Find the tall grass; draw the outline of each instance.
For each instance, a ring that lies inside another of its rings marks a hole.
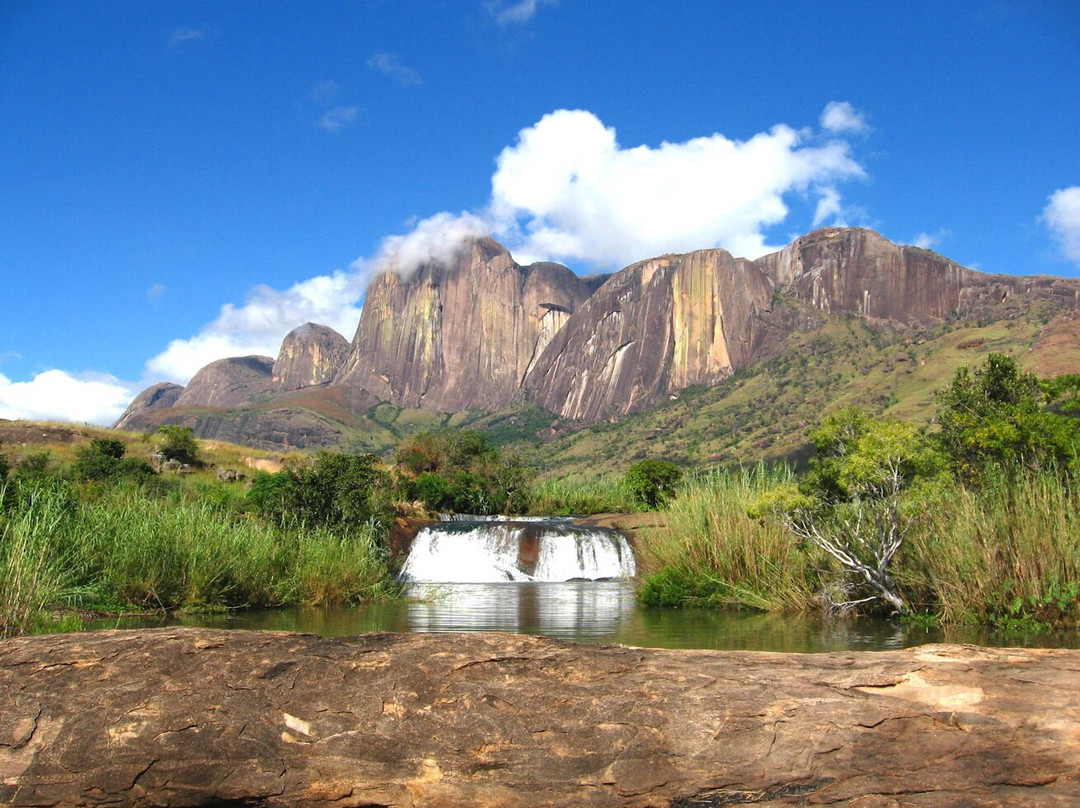
[[[73,604],[90,608],[188,610],[344,603],[388,595],[395,587],[379,531],[374,524],[344,532],[303,526],[281,527],[238,515],[210,501],[157,496],[135,489],[113,486],[95,489],[95,495],[76,499],[61,485],[12,496],[0,519],[0,631],[10,634],[26,631],[41,610]]]
[[[605,513],[626,513],[638,511],[642,508],[621,478],[610,476],[599,476],[588,478],[569,478],[540,480],[534,484],[530,493],[530,513],[546,515],[579,515]]]
[[[741,470],[717,471],[691,478],[683,484],[676,498],[668,504],[663,514],[664,527],[639,532],[638,546],[647,573],[640,592],[643,602],[660,605],[696,604],[735,606],[774,611],[801,611],[813,608],[821,582],[823,559],[802,549],[779,524],[751,519],[746,513],[752,501],[772,487],[791,480],[791,472],[785,468],[770,469],[760,466]]]
[[[998,622],[1029,618],[1047,622],[1080,623],[1080,487],[1055,472],[986,479],[979,490],[958,486],[942,492],[925,510],[903,549],[896,581],[927,608],[938,611],[944,621],[975,623]]]
[[[0,637],[24,633],[32,627],[44,608],[58,601],[71,585],[71,576],[62,547],[52,540],[66,530],[70,520],[70,501],[57,491],[42,490],[31,492],[24,503],[19,504],[13,491],[0,484]]]

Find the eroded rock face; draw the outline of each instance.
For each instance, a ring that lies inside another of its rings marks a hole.
[[[210,363],[197,372],[174,403],[174,407],[200,407],[227,408],[243,405],[271,389],[274,359],[264,356],[246,356],[222,359]]]
[[[982,313],[994,316],[1005,316],[1012,305],[1023,307],[1037,298],[1075,306],[1080,285],[1049,277],[991,275],[970,270],[930,250],[894,244],[873,231],[859,228],[822,228],[800,238],[778,252],[759,258],[755,263],[782,289],[828,313],[848,313],[915,326],[928,326],[950,318]]]
[[[172,407],[183,392],[184,386],[168,382],[163,382],[151,386],[139,393],[115,424],[114,429],[137,429],[136,421],[139,415],[145,411]]]
[[[786,654],[657,650],[574,644],[506,634],[379,634],[337,639],[282,633],[171,629],[22,638],[0,642],[0,804],[12,805],[480,806],[717,806],[722,805],[975,806],[1080,804],[1080,652],[937,646],[885,653]]]
[[[468,242],[449,264],[428,263],[407,279],[391,271],[378,276],[369,286],[361,318],[346,366],[333,384],[363,388],[380,399],[401,406],[451,412],[473,409],[495,410],[518,398],[524,376],[544,347],[591,292],[588,285],[564,266],[544,262],[523,268],[514,262],[507,250],[489,238]]]
[[[275,390],[297,390],[331,381],[345,363],[349,352],[349,342],[341,335],[329,327],[308,322],[291,331],[284,339],[272,370],[272,385]]]
[[[770,303],[774,285],[760,269],[746,259],[736,259],[724,250],[714,249],[657,258],[627,267],[607,280],[557,334],[528,375],[525,384],[533,401],[565,417],[591,421],[655,405],[672,393],[689,385],[713,385],[753,359],[761,337],[758,316]]]

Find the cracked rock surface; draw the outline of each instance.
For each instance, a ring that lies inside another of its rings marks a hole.
[[[915,806],[1080,805],[1080,653],[1076,651],[929,646],[904,651],[800,654],[658,650],[576,644],[509,634],[373,634],[337,640],[299,634],[188,629],[162,629],[28,637],[0,641],[0,805],[206,806],[677,806],[780,805]]]

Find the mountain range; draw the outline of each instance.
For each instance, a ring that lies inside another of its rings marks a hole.
[[[387,271],[371,281],[352,343],[326,326],[305,323],[286,336],[277,357],[251,356],[218,360],[201,369],[185,387],[165,382],[141,391],[115,426],[125,430],[150,431],[165,423],[190,426],[198,436],[282,451],[322,446],[381,451],[412,430],[439,424],[474,425],[497,431],[501,438],[546,443],[573,432],[641,421],[642,414],[666,410],[689,395],[725,399],[747,378],[776,369],[782,356],[814,357],[814,367],[854,367],[851,341],[827,336],[839,328],[872,336],[861,350],[869,361],[876,350],[911,355],[915,345],[949,367],[968,357],[936,352],[944,335],[1014,324],[1002,348],[1025,353],[1024,362],[1052,372],[1080,372],[1080,280],[1045,276],[991,275],[972,270],[924,248],[896,245],[869,229],[836,227],[817,230],[753,262],[717,248],[645,259],[607,276],[580,277],[565,266],[545,261],[521,267],[504,247],[488,237],[464,242],[450,260],[425,263],[408,275]],[[768,396],[782,397],[787,386],[806,383],[795,375]],[[981,341],[972,356],[995,348],[994,339]],[[730,424],[719,423],[716,431],[736,431]],[[685,456],[687,463],[716,458]]]

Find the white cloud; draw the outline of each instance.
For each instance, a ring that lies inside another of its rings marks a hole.
[[[508,5],[503,2],[492,2],[488,4],[488,9],[498,25],[503,26],[511,24],[524,24],[531,20],[541,5],[554,4],[554,0],[518,0],[518,2],[512,2]]]
[[[863,113],[857,110],[848,101],[840,102],[832,101],[827,104],[821,115],[821,126],[828,132],[837,134],[847,132],[863,132],[868,131],[870,127],[866,122]]]
[[[205,25],[201,28],[187,27],[182,27],[174,30],[170,37],[170,44],[176,46],[191,42],[207,39],[218,36],[218,29],[212,25]]]
[[[1066,258],[1080,266],[1080,186],[1074,186],[1057,190],[1051,195],[1042,215],[1042,220],[1049,230],[1052,237],[1059,246]]]
[[[146,292],[146,297],[149,303],[158,303],[164,296],[166,291],[166,287],[158,281],[149,287]]]
[[[356,261],[348,272],[338,271],[328,276],[320,276],[297,283],[287,290],[279,291],[266,286],[258,286],[251,290],[245,303],[239,307],[230,303],[223,306],[218,317],[190,338],[173,340],[164,351],[147,361],[144,380],[147,384],[163,380],[185,383],[201,368],[212,361],[227,357],[257,354],[276,357],[284,336],[294,328],[306,322],[313,322],[328,326],[349,338],[353,335],[360,317],[359,302],[371,273],[368,262]]]
[[[942,228],[933,233],[922,232],[916,235],[912,242],[913,246],[919,247],[925,249],[936,249],[941,246],[943,242],[953,235],[950,230],[946,228]]]
[[[603,266],[617,265],[662,253],[720,245],[738,255],[754,257],[770,251],[763,230],[784,221],[790,211],[783,197],[794,192],[818,197],[815,223],[843,214],[838,182],[865,176],[846,141],[836,138],[824,140],[782,124],[742,142],[717,134],[676,143],[626,148],[617,143],[615,130],[604,126],[593,113],[582,110],[557,110],[519,133],[518,143],[505,149],[498,157],[489,212],[494,232],[521,256],[584,261]]]
[[[318,123],[319,127],[330,132],[337,132],[346,126],[353,124],[356,120],[358,115],[358,107],[354,106],[336,106],[326,111],[321,117]]]
[[[463,241],[491,233],[491,225],[479,216],[466,212],[456,215],[444,212],[419,221],[411,232],[403,236],[390,236],[383,240],[378,254],[373,263],[377,271],[392,270],[407,276],[423,263],[449,261]]]
[[[309,92],[308,96],[311,101],[321,106],[326,106],[332,103],[335,98],[338,94],[340,89],[339,85],[333,80],[323,80],[316,83]]]
[[[419,73],[414,69],[401,63],[399,58],[396,54],[384,53],[374,53],[367,61],[368,68],[392,79],[402,86],[420,86],[423,82]]]
[[[58,370],[49,370],[38,374],[29,382],[13,382],[0,373],[0,418],[81,422],[110,426],[124,411],[135,394],[134,388],[110,376],[94,374],[80,377]]]

